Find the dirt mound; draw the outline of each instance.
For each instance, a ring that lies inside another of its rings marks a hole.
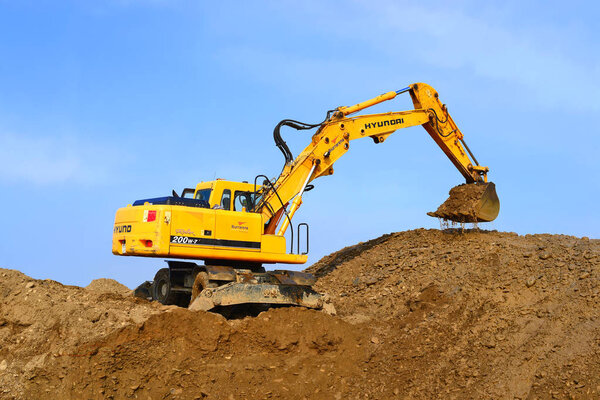
[[[300,393],[310,397],[315,394],[315,389],[326,390],[320,397],[331,398],[332,388],[360,393],[362,389],[354,382],[339,383],[345,378],[361,374],[361,362],[366,361],[368,344],[361,341],[358,329],[345,322],[316,311],[297,309],[277,309],[268,311],[255,318],[230,322],[215,314],[178,309],[152,316],[141,325],[132,325],[99,340],[90,342],[80,357],[55,359],[48,370],[73,372],[63,378],[51,374],[39,375],[34,382],[34,391],[28,392],[35,397],[44,395],[45,390],[81,398],[112,396],[116,398],[178,398],[182,399],[209,398],[296,398]]]
[[[497,398],[600,397],[600,309],[599,305],[600,241],[557,235],[519,235],[499,232],[417,230],[392,234],[379,239],[375,245],[369,242],[341,250],[308,269],[320,276],[317,289],[329,291],[340,317],[348,321],[370,327],[378,333],[384,348],[369,361],[369,376],[385,385],[394,380],[408,398]]]
[[[90,282],[86,289],[98,292],[109,293],[117,293],[126,296],[132,294],[132,290],[126,286],[112,279],[100,278],[101,279],[96,279]]]
[[[127,325],[140,323],[154,313],[160,312],[164,307],[117,293],[97,292],[74,286],[66,286],[51,280],[35,280],[17,271],[0,269],[0,372],[0,385],[5,394],[20,398],[32,398],[24,394],[26,383],[37,375],[36,370],[46,364],[51,358],[73,353],[91,339],[104,336]]]
[[[158,305],[118,293],[122,287],[111,282],[114,292],[65,286],[53,281],[35,281],[16,271],[0,270],[0,380],[4,398],[139,398],[187,399],[304,398],[330,399],[355,398],[599,398],[600,388],[600,283],[600,241],[563,236],[541,235],[522,236],[499,232],[418,230],[391,234],[335,252],[310,268],[319,278],[316,288],[331,295],[339,315],[334,317],[320,312],[296,308],[279,308],[239,320],[226,320],[218,315]]]

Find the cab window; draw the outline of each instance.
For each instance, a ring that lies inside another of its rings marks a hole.
[[[251,195],[249,192],[241,191],[237,191],[235,192],[234,201],[234,211],[241,211],[244,207],[248,212],[251,208],[252,203],[251,199]]]
[[[196,192],[195,199],[199,200],[203,200],[207,202],[209,201],[210,196],[212,189],[201,189]]]
[[[182,193],[181,197],[184,198],[190,198],[190,199],[194,198],[194,189],[189,188],[185,188]]]
[[[220,206],[225,210],[230,210],[231,208],[231,192],[229,189],[225,189],[222,196]]]

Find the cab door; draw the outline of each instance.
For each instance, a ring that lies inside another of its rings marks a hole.
[[[215,248],[234,250],[257,251],[261,251],[262,215],[258,213],[247,212],[242,204],[246,201],[243,197],[246,192],[225,190],[223,192],[221,204],[222,209],[216,210],[216,233]]]

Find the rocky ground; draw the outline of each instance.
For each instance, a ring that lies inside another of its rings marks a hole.
[[[34,280],[15,270],[0,270],[0,390],[2,398],[30,399],[34,398],[249,399],[277,398],[302,399],[473,398],[477,399],[600,398],[600,241],[559,235],[526,235],[479,231],[416,230],[388,235],[332,253],[308,269],[319,277],[316,289],[330,294],[338,311],[338,316],[297,308],[272,309],[257,316],[229,321],[219,315],[156,304],[133,298],[127,288],[112,280],[96,280],[85,289],[48,281]]]

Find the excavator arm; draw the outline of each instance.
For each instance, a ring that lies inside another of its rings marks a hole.
[[[285,144],[278,143],[278,147],[284,147],[287,153],[283,150],[287,161],[282,172],[276,181],[263,187],[263,192],[257,208],[269,222],[265,233],[274,233],[282,217],[283,221],[277,234],[283,234],[291,221],[291,218],[302,202],[302,194],[310,182],[319,177],[333,174],[333,164],[349,150],[352,140],[369,137],[376,143],[382,143],[393,133],[399,129],[422,125],[429,134],[463,176],[467,184],[487,182],[488,167],[480,166],[465,142],[463,135],[449,114],[447,108],[439,99],[438,93],[429,85],[422,83],[415,83],[401,90],[389,92],[353,106],[337,108],[328,114],[328,118],[320,125],[303,125],[310,126],[319,126],[310,143],[296,158],[291,161],[291,153]],[[404,92],[409,92],[416,109],[407,111],[383,113],[351,117],[349,116],[372,106],[391,99]],[[474,214],[473,221],[466,220],[461,217],[461,222],[474,222],[495,219],[500,208],[494,188],[485,184],[486,197],[482,200],[488,204],[483,216]]]

